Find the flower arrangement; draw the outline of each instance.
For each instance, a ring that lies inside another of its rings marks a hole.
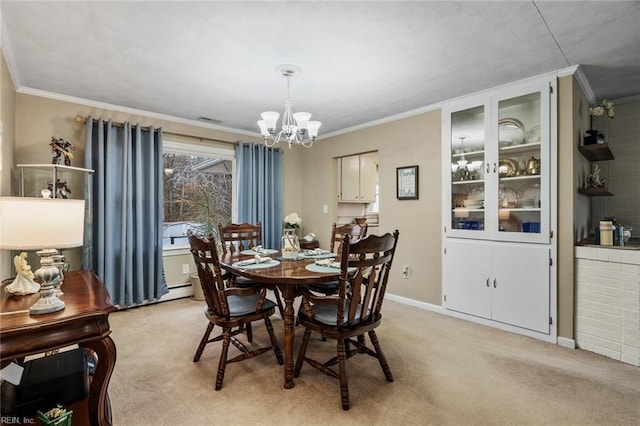
[[[614,106],[612,102],[605,99],[601,102],[589,108],[590,114],[593,116],[600,116],[606,113],[607,117],[613,119],[614,117]]]
[[[301,219],[296,212],[293,212],[284,217],[284,221],[286,225],[286,228],[290,228],[299,229],[302,221]]]

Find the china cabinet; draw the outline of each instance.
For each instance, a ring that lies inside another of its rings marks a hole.
[[[444,276],[443,305],[445,309],[498,324],[542,334],[545,339],[556,332],[550,325],[555,312],[555,280],[553,276],[555,245],[553,238],[556,210],[555,191],[556,177],[555,137],[556,133],[556,78],[551,76],[543,76],[456,100],[443,106],[443,235],[444,245],[443,270]]]
[[[361,154],[348,156],[340,158],[340,184],[339,201],[344,202],[353,202],[366,203],[375,202],[376,194],[377,158],[377,152],[372,152]]]

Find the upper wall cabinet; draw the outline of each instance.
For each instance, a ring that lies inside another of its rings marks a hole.
[[[552,130],[551,113],[553,108],[555,80],[543,78],[481,94],[450,103],[443,108],[443,181],[445,185],[443,205],[444,226],[447,237],[477,238],[506,241],[548,243],[550,238],[551,201],[550,188],[555,182],[550,151]]]
[[[340,185],[339,202],[351,202],[368,203],[375,202],[376,196],[376,191],[377,169],[378,159],[377,152],[367,153],[343,157],[340,160]]]

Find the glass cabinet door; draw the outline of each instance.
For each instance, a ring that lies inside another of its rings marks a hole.
[[[543,109],[548,112],[548,108],[543,108],[544,102],[548,105],[548,100],[542,100],[544,91],[535,91],[520,96],[497,99],[497,123],[493,122],[494,138],[498,148],[497,181],[498,195],[497,204],[498,214],[492,228],[497,229],[501,239],[514,240],[538,240],[548,224],[541,213],[543,208],[549,208],[546,204],[547,192],[541,190],[548,179],[542,179],[542,169],[548,175],[549,169],[547,149],[542,146],[548,146],[548,130],[548,120],[543,123]]]
[[[486,122],[487,113],[485,105],[480,105],[468,109],[452,112],[450,116],[450,161],[451,170],[450,191],[450,229],[455,233],[457,229],[477,233],[485,230],[485,158]]]

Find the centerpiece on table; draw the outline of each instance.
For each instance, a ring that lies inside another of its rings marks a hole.
[[[282,239],[282,257],[285,259],[293,259],[297,258],[300,251],[300,246],[297,234],[297,230],[299,229],[302,221],[296,212],[294,212],[284,217],[285,227]]]

